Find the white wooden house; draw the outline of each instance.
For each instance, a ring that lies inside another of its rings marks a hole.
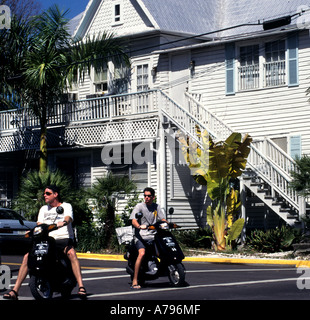
[[[244,203],[243,214],[246,218],[248,228],[270,228],[285,222],[291,225],[299,225],[300,217],[306,210],[305,202],[289,188],[290,172],[295,167],[293,158],[310,152],[309,105],[306,91],[309,86],[310,39],[308,25],[310,1],[306,0],[164,0],[90,0],[84,12],[72,21],[73,37],[81,38],[104,31],[110,32],[124,40],[131,60],[131,68],[109,64],[99,72],[93,70],[69,89],[68,103],[55,106],[55,114],[49,117],[49,166],[63,169],[74,176],[77,184],[89,186],[109,170],[118,174],[129,174],[137,183],[140,189],[150,185],[156,189],[158,201],[165,210],[172,206],[176,209],[173,220],[187,229],[206,225],[205,212],[208,200],[205,188],[195,183],[179,152],[175,136],[181,132],[194,137],[195,125],[205,128],[217,139],[224,139],[233,131],[250,134],[254,139],[246,173],[240,180]],[[37,148],[38,122],[21,112],[11,111],[0,113],[1,169],[2,200],[11,199],[18,185],[18,173],[28,166]],[[20,119],[21,129],[10,121],[16,117]]]

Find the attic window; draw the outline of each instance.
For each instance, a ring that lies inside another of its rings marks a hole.
[[[122,23],[122,3],[120,2],[118,2],[114,4],[114,10],[113,15],[114,19],[113,21],[113,25],[117,25]]]
[[[118,5],[115,5],[115,22],[119,22],[121,18],[120,11],[120,4],[116,4]]]

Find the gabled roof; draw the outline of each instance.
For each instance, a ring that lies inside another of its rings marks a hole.
[[[151,21],[155,21],[158,29],[166,31],[191,34],[198,34],[206,32],[209,30],[216,30],[220,24],[218,17],[220,13],[221,4],[222,0],[143,0],[137,0],[141,7],[145,12]]]
[[[84,14],[84,12],[81,13],[70,20],[68,24],[68,30],[71,36],[72,35],[73,35],[79,24]]]
[[[301,6],[306,6],[310,7],[310,0],[128,0],[137,5],[138,5],[152,24],[154,30],[160,30],[168,32],[198,35],[220,30],[226,28],[249,23],[255,24],[287,15],[293,15],[300,11]],[[80,36],[84,34],[96,13],[100,5],[103,0],[90,0],[83,15],[76,17],[75,26],[78,25],[75,32],[75,36]],[[224,32],[215,32],[209,35],[211,37],[224,37],[263,31],[262,25],[255,25],[229,29]],[[291,24],[296,24],[296,15]]]
[[[300,11],[301,6],[306,7],[310,7],[310,0],[221,0],[224,4],[223,10],[224,16],[222,23],[221,28],[229,27],[246,23],[255,23],[271,20],[288,15],[293,15]],[[246,33],[251,33],[264,30],[261,24],[260,26],[248,26],[230,30],[225,32],[223,36],[238,35]],[[291,26],[296,24],[297,15],[292,19]]]

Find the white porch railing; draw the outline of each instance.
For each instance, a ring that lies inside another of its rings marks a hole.
[[[130,94],[126,94],[89,99],[57,104],[54,109],[50,111],[47,117],[47,121],[48,125],[56,125],[72,123],[99,121],[110,121],[117,118],[124,117],[129,117],[133,115],[145,114],[158,111],[158,104],[156,101],[157,96],[155,91],[150,90],[150,91],[141,92]],[[22,109],[20,110],[12,110],[0,112],[0,131],[3,131],[15,129],[19,126],[22,127],[34,127],[39,126],[39,121],[35,116],[31,116],[27,110]]]

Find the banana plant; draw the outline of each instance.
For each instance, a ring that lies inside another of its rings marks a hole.
[[[196,129],[197,139],[202,143],[200,148],[196,142],[191,142],[189,138],[179,135],[179,139],[184,157],[197,183],[207,186],[207,192],[212,201],[210,206],[207,209],[207,223],[212,227],[216,250],[224,250],[227,246],[231,246],[231,242],[237,239],[241,232],[244,224],[244,219],[234,220],[238,214],[241,204],[238,191],[231,187],[230,183],[241,175],[246,166],[248,156],[250,151],[249,147],[252,139],[248,134],[243,139],[240,133],[234,132],[224,141],[214,142],[206,129],[203,133],[198,126]]]

